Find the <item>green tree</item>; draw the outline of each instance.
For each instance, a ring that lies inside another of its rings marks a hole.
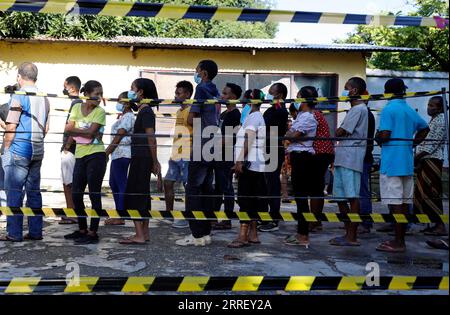
[[[0,37],[21,38],[31,38],[39,35],[57,38],[64,38],[68,37],[84,39],[93,39],[112,38],[118,36],[186,37],[202,38],[207,37],[250,38],[273,38],[278,30],[275,23],[259,23],[216,21],[184,20],[179,20],[155,18],[123,17],[97,16],[79,16],[43,14],[36,14],[24,12],[10,12],[0,13]],[[166,2],[181,4],[212,5],[234,7],[254,7],[265,8],[271,4],[271,0],[175,0]],[[141,2],[161,3],[165,1],[155,0],[145,0]]]
[[[442,29],[431,27],[386,27],[358,26],[355,32],[350,34],[346,40],[337,42],[391,46],[421,48],[423,51],[411,53],[399,52],[394,53],[390,52],[374,52],[368,61],[368,66],[372,68],[399,70],[428,71],[442,71],[449,72],[450,68],[449,57],[449,28]],[[448,16],[449,5],[447,1],[439,0],[414,0],[414,5],[417,11],[407,14],[415,16],[431,16],[435,15]],[[394,14],[399,16],[403,12],[398,12]]]

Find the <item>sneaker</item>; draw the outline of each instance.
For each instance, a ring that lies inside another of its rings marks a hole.
[[[99,239],[98,235],[90,235],[88,234],[74,240],[74,244],[77,245],[82,245],[97,244],[99,241]]]
[[[210,245],[212,243],[212,239],[210,235],[208,235],[204,237],[206,245]]]
[[[188,228],[189,226],[189,224],[187,220],[174,220],[174,221],[172,225],[173,228],[181,229],[184,228]]]
[[[199,246],[203,247],[207,245],[208,243],[208,237],[209,237],[209,245],[211,241],[211,239],[209,236],[207,236],[200,238],[194,238],[193,235],[190,235],[180,240],[176,241],[176,245],[183,246]]]
[[[272,232],[277,231],[279,230],[279,226],[277,222],[271,222],[264,224],[258,227],[258,230],[261,232]]]
[[[82,233],[79,231],[75,231],[75,232],[65,235],[64,236],[65,239],[70,239],[74,240],[85,236],[86,234],[87,233]]]

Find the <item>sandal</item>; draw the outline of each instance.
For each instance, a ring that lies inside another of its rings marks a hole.
[[[361,242],[351,242],[346,239],[345,236],[341,236],[343,237],[337,237],[329,241],[331,245],[336,246],[346,246],[353,247],[362,245],[359,243]]]
[[[112,226],[121,225],[125,225],[125,220],[121,219],[111,218],[107,219],[106,219],[104,224],[107,225]]]
[[[1,236],[0,239],[0,241],[9,242],[22,242],[19,240],[17,240],[6,235],[5,236]]]
[[[306,248],[308,248],[310,243],[309,242],[303,242],[299,241],[295,235],[292,235],[285,238],[284,242],[286,245],[295,246],[302,246]]]
[[[226,246],[229,248],[242,248],[247,247],[249,246],[249,242],[243,242],[239,240],[235,240]]]
[[[379,246],[375,249],[378,251],[388,252],[393,253],[401,253],[406,251],[406,247],[393,247],[390,242],[391,241],[385,241],[378,245]]]
[[[143,242],[138,242],[130,238],[125,238],[127,239],[123,239],[119,241],[119,244],[126,245],[146,245],[147,243],[147,241]]]
[[[426,241],[427,244],[431,247],[435,249],[449,250],[449,246],[448,242],[445,241],[441,239],[439,240],[435,240],[431,241],[431,240]]]

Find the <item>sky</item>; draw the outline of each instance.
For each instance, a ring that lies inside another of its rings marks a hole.
[[[357,0],[346,0],[342,1],[336,0],[276,0],[276,9],[285,10],[322,12],[350,13],[361,14],[378,14],[381,12],[395,12],[402,11],[404,15],[415,10],[413,6],[409,4],[407,0],[376,0],[371,1]],[[347,37],[346,34],[353,31],[356,26],[352,25],[324,24],[294,23],[279,23],[279,30],[275,38],[284,41],[290,41],[297,40],[304,43],[327,44],[332,43],[334,39],[343,39]]]

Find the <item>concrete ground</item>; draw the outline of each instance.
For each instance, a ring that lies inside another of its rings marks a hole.
[[[151,240],[147,246],[126,246],[118,244],[118,240],[133,233],[132,222],[127,222],[126,226],[111,227],[102,225],[99,232],[101,239],[98,245],[76,246],[72,242],[64,240],[63,235],[74,230],[75,226],[59,225],[53,218],[45,218],[44,241],[15,243],[0,243],[0,279],[22,276],[67,277],[66,264],[73,262],[79,264],[82,276],[90,276],[121,277],[151,275],[156,276],[228,276],[251,275],[280,276],[306,275],[317,276],[337,276],[366,275],[366,263],[375,262],[379,264],[382,276],[448,276],[448,252],[429,248],[425,243],[426,237],[417,232],[424,226],[414,225],[414,234],[407,239],[408,251],[402,254],[391,254],[374,251],[377,244],[390,236],[375,232],[361,237],[362,246],[353,248],[340,248],[329,245],[328,240],[343,233],[340,223],[324,223],[324,231],[311,234],[311,245],[309,249],[285,246],[282,241],[286,236],[295,232],[296,223],[282,223],[280,231],[259,235],[263,244],[240,249],[230,249],[225,246],[237,235],[238,223],[235,221],[233,230],[213,233],[213,245],[203,248],[180,248],[174,244],[176,240],[189,233],[189,229],[173,229],[168,220],[152,220],[150,228]],[[64,206],[64,200],[61,194],[44,193],[45,206]],[[429,294],[448,294],[448,292],[430,291],[417,291],[408,293]],[[337,205],[328,203],[324,210],[328,212],[336,212]],[[114,208],[113,201],[104,197],[104,208]],[[385,207],[376,202],[374,212],[386,212]],[[163,202],[153,202],[153,209],[164,209]],[[295,205],[283,205],[285,211],[295,211]],[[0,224],[0,234],[5,234],[5,222]],[[399,292],[371,292],[371,294],[396,294]],[[182,203],[175,203],[176,211],[185,207]]]

